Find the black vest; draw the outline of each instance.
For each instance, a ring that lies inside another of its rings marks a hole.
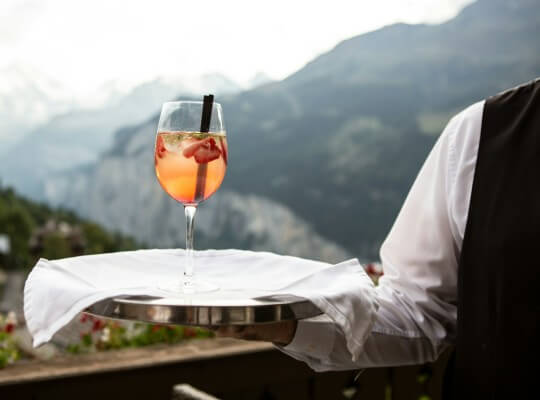
[[[446,399],[540,399],[540,79],[489,98],[485,103],[478,154],[467,223],[459,265],[458,284],[458,313],[456,355],[454,361],[452,382],[446,382]]]

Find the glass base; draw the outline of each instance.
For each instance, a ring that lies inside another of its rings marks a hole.
[[[204,293],[211,292],[219,290],[219,286],[207,282],[201,281],[195,279],[189,282],[183,281],[179,283],[175,284],[167,285],[159,285],[158,288],[165,292],[172,297],[175,295],[182,295],[189,294]]]

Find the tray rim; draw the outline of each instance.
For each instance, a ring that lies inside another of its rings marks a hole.
[[[295,301],[285,301],[261,302],[261,304],[239,305],[213,305],[155,304],[150,301],[157,299],[166,299],[166,297],[154,297],[148,296],[150,300],[142,301],[132,300],[142,296],[123,296],[105,299],[90,306],[84,312],[94,316],[113,319],[164,325],[186,325],[212,327],[236,325],[256,325],[309,318],[321,315],[322,311],[307,299],[296,296],[291,296]]]

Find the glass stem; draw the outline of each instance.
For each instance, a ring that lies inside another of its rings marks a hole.
[[[184,292],[193,292],[194,288],[194,284],[193,280],[194,274],[194,265],[193,242],[194,224],[194,220],[196,212],[196,206],[189,205],[191,206],[185,206],[186,226],[186,262],[184,270],[183,285]]]

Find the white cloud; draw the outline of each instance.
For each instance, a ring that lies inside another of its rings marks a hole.
[[[34,19],[42,10],[41,3],[36,0],[28,0],[24,1],[18,0],[3,0],[0,4],[0,46],[2,46],[2,50],[8,50],[14,48],[27,31],[31,29],[31,24]],[[0,67],[2,62],[6,62],[6,57],[0,58]]]
[[[438,22],[451,17],[463,6],[473,0],[390,0],[356,1],[334,0],[330,2],[277,0],[262,2],[231,0],[181,1],[177,0],[131,1],[94,0],[90,2],[66,0],[22,1],[2,0],[0,7],[0,43],[3,52],[0,68],[10,65],[18,65],[39,70],[55,79],[60,80],[78,96],[93,92],[106,81],[118,80],[127,84],[133,84],[162,75],[191,76],[209,72],[220,72],[240,82],[245,82],[257,71],[264,71],[275,78],[282,78],[295,71],[318,54],[331,48],[341,40],[398,21],[414,23],[423,22]]]

